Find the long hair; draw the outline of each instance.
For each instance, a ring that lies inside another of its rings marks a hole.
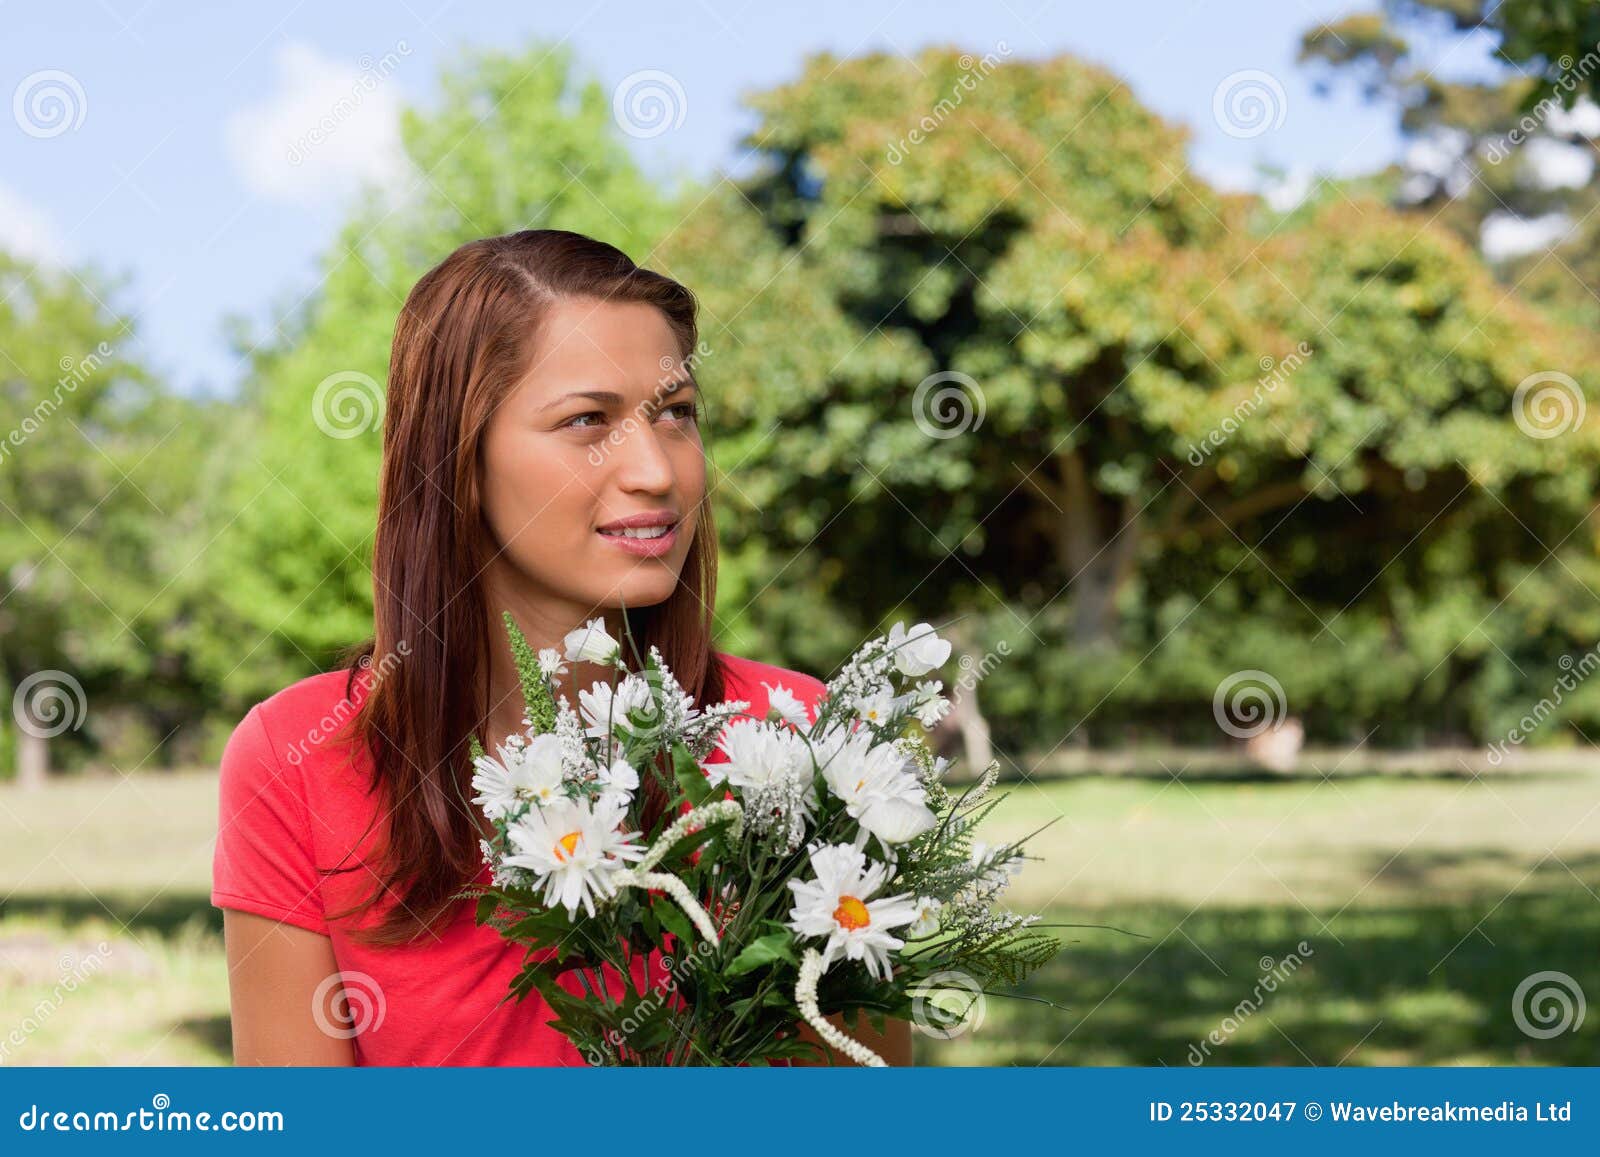
[[[560,299],[648,303],[660,309],[689,358],[697,343],[696,300],[686,286],[638,266],[617,248],[575,232],[540,228],[463,244],[416,283],[399,313],[391,351],[373,563],[374,637],[346,652],[348,697],[363,676],[366,694],[350,722],[349,740],[366,746],[372,758],[371,789],[380,809],[375,834],[376,862],[332,870],[371,872],[377,880],[365,899],[335,916],[359,915],[391,902],[379,921],[356,934],[375,943],[400,944],[428,931],[481,869],[480,821],[470,801],[470,740],[489,718],[489,648],[509,646],[498,609],[487,607],[483,575],[494,554],[480,506],[481,445],[484,428],[495,409],[534,363],[544,315]],[[686,691],[702,702],[722,699],[723,675],[711,647],[717,540],[706,500],[679,582],[666,602],[626,611],[626,625],[642,653],[654,643]],[[646,775],[646,815],[665,807],[663,790]]]

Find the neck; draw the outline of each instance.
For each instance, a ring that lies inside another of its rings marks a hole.
[[[490,641],[487,734],[479,733],[489,752],[511,734],[523,731],[524,701],[502,614],[508,610],[533,651],[550,648],[564,654],[564,635],[583,626],[590,619],[602,617],[611,636],[621,640],[621,612],[618,608],[582,607],[568,601],[543,598],[500,582],[486,583]],[[562,659],[568,671],[554,680],[557,699],[564,695],[576,706],[578,688],[587,689],[596,682],[615,682],[615,669],[587,662],[576,663]]]

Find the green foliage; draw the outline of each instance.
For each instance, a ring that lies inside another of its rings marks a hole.
[[[1091,715],[1094,738],[1208,715],[1219,679],[1250,664],[1316,689],[1291,701],[1323,730],[1366,736],[1374,722],[1448,700],[1464,732],[1487,735],[1475,687],[1484,676],[1475,629],[1493,607],[1515,608],[1529,572],[1587,574],[1595,544],[1568,538],[1597,482],[1600,448],[1592,421],[1556,438],[1528,437],[1517,424],[1517,388],[1535,371],[1559,370],[1594,392],[1595,340],[1518,300],[1455,234],[1348,190],[1331,191],[1282,217],[1250,198],[1216,195],[1186,167],[1183,132],[1143,108],[1114,76],[1076,60],[1006,61],[980,77],[952,50],[928,50],[915,58],[813,59],[797,81],[752,98],[769,166],[733,195],[706,197],[661,249],[663,266],[702,292],[711,355],[703,360],[717,461],[738,464],[717,486],[728,576],[718,613],[747,645],[828,671],[842,634],[868,635],[914,600],[919,617],[970,620],[969,652],[1011,651],[982,689],[984,714],[1009,743],[1049,748]],[[1535,668],[1582,641],[1583,598],[1544,629]],[[919,390],[935,371],[968,375],[944,430]],[[1269,639],[1303,642],[1304,666],[1288,669]],[[936,126],[914,143],[907,131],[943,100]],[[1484,628],[1498,639],[1520,629],[1505,612]],[[1359,673],[1339,688],[1315,672]],[[1445,621],[1462,632],[1436,647]],[[1411,729],[1375,741],[1409,742]]]
[[[476,238],[528,228],[561,227],[600,237],[642,261],[654,239],[671,227],[670,194],[655,189],[630,158],[612,117],[608,89],[579,71],[568,49],[533,43],[522,50],[463,53],[441,75],[439,101],[404,113],[401,140],[418,180],[403,200],[376,189],[362,200],[320,261],[320,289],[249,353],[251,369],[227,478],[214,490],[208,532],[218,537],[206,557],[206,579],[213,593],[194,641],[199,666],[237,703],[263,697],[299,677],[329,666],[340,649],[371,633],[371,557],[388,356],[397,312],[414,281],[456,247]],[[337,410],[318,387],[337,374],[350,375],[345,405]],[[240,662],[239,639],[254,648],[248,663]]]
[[[525,638],[512,615],[507,611],[502,614],[525,705],[526,730],[529,735],[545,734],[555,730],[556,706],[550,688],[540,669],[538,657]]]

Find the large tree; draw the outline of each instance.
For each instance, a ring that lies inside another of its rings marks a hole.
[[[36,786],[49,770],[51,741],[59,737],[100,749],[115,761],[164,763],[161,742],[195,713],[196,685],[180,656],[183,613],[192,590],[183,576],[194,551],[194,473],[218,421],[214,410],[165,393],[134,353],[133,321],[117,303],[121,288],[89,269],[48,268],[0,253],[0,697],[18,779]],[[148,742],[117,745],[112,734],[130,719],[143,721]]]
[[[837,633],[816,628],[836,612],[862,632],[894,613],[985,616],[977,652],[1006,638],[1017,656],[1006,668],[1018,712],[1091,706],[1108,694],[1156,712],[1167,695],[1207,707],[1218,674],[1238,667],[1252,616],[1279,653],[1367,613],[1377,650],[1348,649],[1362,669],[1396,641],[1392,600],[1430,587],[1431,543],[1468,526],[1495,536],[1496,551],[1455,568],[1485,608],[1513,585],[1505,568],[1535,565],[1547,552],[1517,525],[1567,532],[1592,490],[1597,453],[1592,422],[1552,438],[1524,434],[1517,387],[1540,370],[1588,379],[1595,347],[1509,298],[1473,252],[1449,234],[1337,187],[1285,218],[1252,198],[1217,195],[1187,168],[1184,131],[1154,116],[1117,77],[1071,57],[1011,63],[934,49],[916,57],[812,58],[799,80],[753,98],[761,121],[748,143],[770,159],[763,174],[702,204],[664,246],[667,267],[699,290],[709,315],[706,367],[733,518],[725,523],[736,556],[749,562],[749,628],[822,665]],[[1210,662],[1160,665],[1209,624],[1218,626]],[[1299,669],[1284,675],[1316,696],[1338,693]],[[1215,590],[1208,615],[1169,640],[1178,625]]]

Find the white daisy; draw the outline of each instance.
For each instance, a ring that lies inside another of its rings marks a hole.
[[[942,682],[937,680],[919,682],[916,686],[914,706],[919,722],[926,728],[933,728],[951,709],[951,703],[941,695]]]
[[[929,623],[917,623],[908,632],[902,622],[896,622],[889,631],[888,643],[895,665],[900,672],[911,677],[921,676],[942,665],[947,661],[951,651],[951,643],[940,638]]]
[[[632,801],[633,793],[638,789],[640,782],[637,770],[624,759],[619,758],[597,775],[597,781],[603,789],[600,798],[602,802],[610,802],[625,810]]]
[[[588,621],[584,626],[566,634],[563,640],[565,658],[572,662],[588,662],[611,665],[616,662],[620,654],[620,646],[606,631],[603,618],[596,618]]]
[[[962,889],[962,894],[958,899],[973,903],[993,903],[1009,884],[1011,879],[1019,875],[1023,867],[1023,855],[1015,849],[996,848],[980,840],[974,840],[969,850],[969,859],[972,866],[980,870],[972,881]]]
[[[503,864],[528,870],[544,888],[543,903],[547,906],[562,905],[574,920],[580,903],[591,918],[595,914],[594,901],[610,898],[617,890],[616,876],[647,852],[635,842],[642,833],[618,830],[626,811],[605,799],[592,805],[586,800],[561,798],[542,808],[531,809],[510,826],[507,839],[514,853],[504,857]]]
[[[567,673],[568,669],[563,661],[562,653],[554,648],[543,648],[538,651],[538,662],[541,673],[548,679]]]
[[[857,715],[864,721],[874,726],[881,727],[890,723],[893,715],[904,702],[894,695],[892,687],[885,682],[867,694],[857,698],[855,705]]]
[[[942,906],[942,902],[936,898],[928,897],[918,897],[915,902],[916,918],[914,922],[909,928],[907,934],[914,939],[932,934],[939,926],[938,913]]]
[[[787,882],[796,897],[788,924],[799,936],[828,938],[821,957],[824,970],[840,957],[863,961],[874,979],[888,979],[892,971],[890,952],[905,945],[889,931],[917,920],[916,906],[910,893],[872,898],[887,880],[889,869],[879,862],[868,867],[864,853],[848,845],[832,844],[813,849],[809,857],[816,879],[809,881],[792,879]]]
[[[542,806],[561,795],[562,773],[560,744],[552,734],[541,734],[530,739],[516,734],[498,747],[499,758],[484,756],[476,759],[472,787],[479,793],[473,800],[492,821],[515,811],[518,802],[531,801]]]
[[[591,737],[602,738],[611,734],[613,730],[627,725],[627,716],[630,711],[652,709],[652,703],[649,686],[637,676],[629,674],[614,689],[609,683],[595,682],[589,690],[579,690],[580,709],[587,728],[585,733]]]
[[[869,833],[886,845],[905,843],[931,829],[938,819],[926,804],[926,790],[906,755],[891,744],[875,744],[869,732],[863,731],[834,742],[822,770],[831,792],[845,804],[847,812]]]
[[[802,731],[810,728],[811,722],[806,706],[784,685],[774,685],[762,683],[768,692],[769,710],[777,713],[780,718]]]
[[[727,757],[726,761],[705,766],[713,786],[728,785],[739,789],[753,831],[766,831],[782,823],[790,847],[799,847],[804,829],[819,801],[815,787],[811,754],[805,739],[793,730],[760,720],[740,719],[726,726],[715,744]]]

